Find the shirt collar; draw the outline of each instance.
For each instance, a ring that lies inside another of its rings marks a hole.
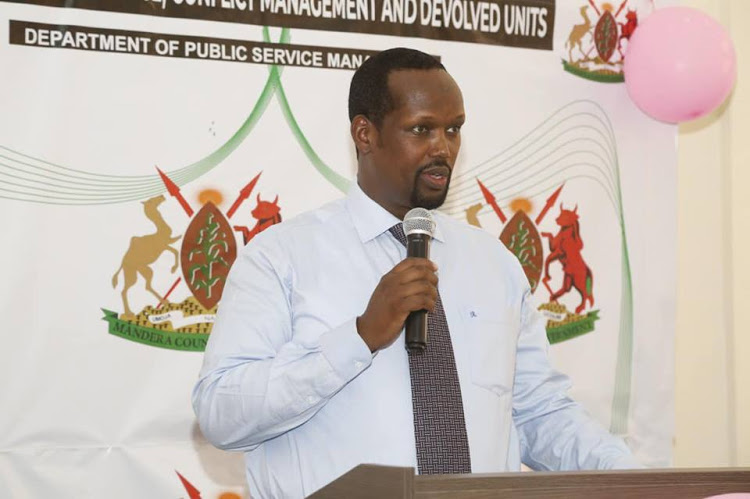
[[[346,203],[354,225],[362,242],[367,242],[387,231],[394,225],[402,221],[386,210],[362,191],[357,182],[352,182],[346,199]],[[441,229],[438,217],[434,217],[436,228],[432,238],[444,243],[444,238]]]

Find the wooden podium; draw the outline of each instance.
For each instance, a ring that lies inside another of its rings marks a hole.
[[[309,497],[313,499],[462,499],[527,498],[642,499],[661,498],[700,499],[715,495],[731,493],[750,493],[750,469],[669,469],[614,471],[568,472],[534,472],[518,473],[422,476],[413,474],[415,469],[373,465],[360,465]]]

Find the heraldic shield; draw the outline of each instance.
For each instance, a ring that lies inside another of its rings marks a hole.
[[[225,217],[212,202],[207,202],[192,220],[184,236],[181,251],[181,266],[185,282],[195,298],[207,309],[213,308],[218,302],[221,297],[229,270],[237,255],[237,248],[235,238],[231,228]]]
[[[543,249],[540,236],[535,225],[523,210],[518,210],[504,228],[499,238],[505,245],[519,260],[530,284],[533,293],[539,284],[543,266]]]
[[[596,25],[594,32],[594,39],[597,52],[602,61],[609,62],[618,44],[619,35],[616,20],[610,11],[605,10],[602,14]]]

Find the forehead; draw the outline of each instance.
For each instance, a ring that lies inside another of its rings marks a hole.
[[[394,112],[428,112],[454,114],[463,114],[463,101],[459,87],[453,79],[446,71],[439,69],[429,70],[397,70],[388,75],[388,88],[394,107]]]

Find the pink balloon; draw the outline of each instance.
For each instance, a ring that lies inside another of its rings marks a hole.
[[[626,87],[631,98],[641,110],[657,120],[674,123],[691,120],[707,114],[717,108],[728,96],[736,79],[736,58],[733,44],[727,32],[714,19],[698,10],[685,7],[670,7],[656,10],[637,27],[630,40],[625,53],[624,72]]]

